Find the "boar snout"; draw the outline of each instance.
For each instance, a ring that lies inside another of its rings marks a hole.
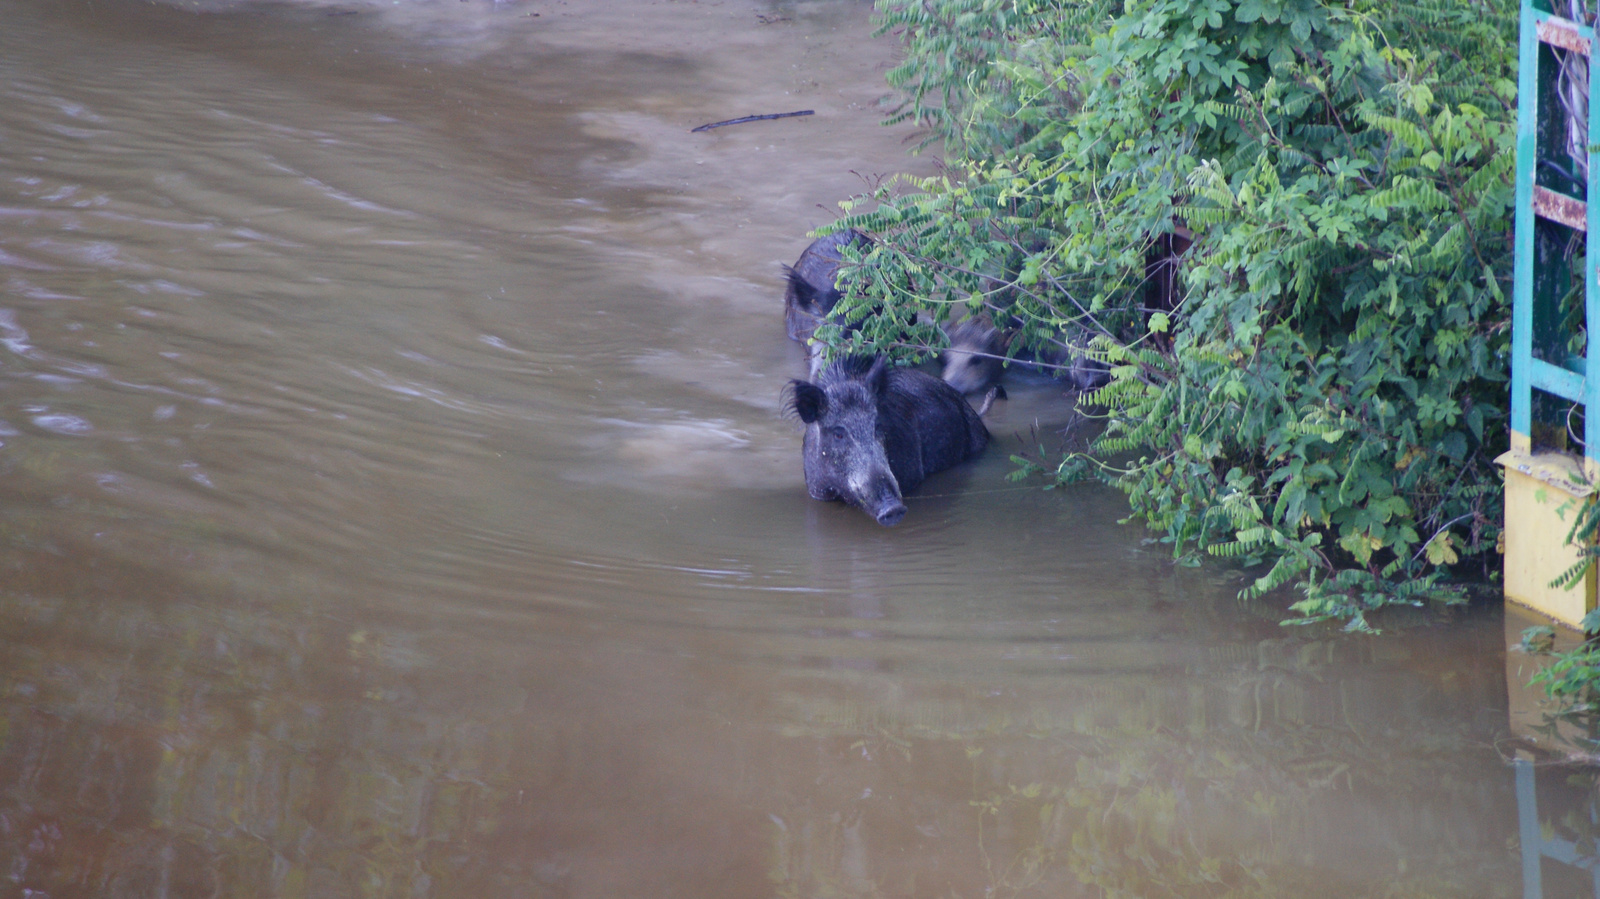
[[[894,526],[903,519],[907,511],[897,482],[889,472],[885,476],[876,477],[854,494],[860,499],[859,506],[883,526]]]
[[[875,516],[878,523],[883,526],[892,527],[901,522],[907,511],[903,503],[896,500],[893,504],[880,509]]]

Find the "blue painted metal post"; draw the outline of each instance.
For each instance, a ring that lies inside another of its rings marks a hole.
[[[1517,137],[1511,387],[1511,448],[1513,452],[1531,452],[1531,414],[1532,304],[1534,273],[1534,237],[1536,221],[1532,200],[1537,159],[1538,87],[1540,46],[1536,29],[1535,11],[1530,0],[1522,0],[1520,15],[1519,90]]]
[[[1600,336],[1594,333],[1595,326],[1600,323],[1600,153],[1596,152],[1600,134],[1600,78],[1593,64],[1594,29],[1588,30],[1590,49],[1588,61],[1588,115],[1586,148],[1587,160],[1585,271],[1585,321],[1588,333],[1583,363],[1584,385],[1579,398],[1585,411],[1584,442],[1585,472],[1593,479],[1600,473],[1600,409],[1600,367],[1595,366],[1600,359]]]

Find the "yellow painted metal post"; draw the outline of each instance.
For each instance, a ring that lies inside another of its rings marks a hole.
[[[1514,450],[1497,459],[1505,468],[1505,518],[1504,590],[1506,597],[1576,629],[1586,614],[1595,607],[1596,581],[1594,571],[1576,584],[1566,587],[1552,586],[1550,582],[1581,560],[1580,550],[1566,541],[1577,513],[1592,491],[1583,481],[1578,461],[1567,453],[1520,453]]]

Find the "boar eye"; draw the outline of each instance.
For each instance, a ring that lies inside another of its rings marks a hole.
[[[831,437],[837,440],[844,440],[847,436],[846,430],[840,426],[835,426],[828,429],[828,432]]]

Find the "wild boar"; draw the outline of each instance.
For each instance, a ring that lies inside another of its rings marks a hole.
[[[785,319],[787,333],[791,339],[804,343],[810,338],[817,325],[830,314],[842,295],[835,283],[842,258],[842,248],[850,245],[864,250],[868,244],[867,237],[851,228],[816,239],[806,248],[793,266],[786,266]]]
[[[999,329],[982,317],[964,319],[946,330],[949,347],[940,354],[941,378],[965,395],[991,390],[999,384],[1005,369],[1008,347],[1016,332]],[[1069,380],[1078,391],[1088,391],[1105,385],[1111,379],[1106,364],[1068,351],[1063,340],[1059,340],[1041,352],[1020,351],[1010,360],[1010,364]]]
[[[967,318],[945,329],[949,345],[940,355],[941,378],[962,394],[980,393],[998,385],[1004,372],[1008,335],[982,318]]]
[[[809,496],[819,500],[840,500],[861,509],[885,526],[897,525],[907,512],[902,498],[930,475],[977,456],[986,447],[990,433],[963,395],[941,380],[918,370],[897,368],[882,357],[851,357],[834,361],[814,382],[799,380],[790,382],[788,407],[806,426],[803,447],[804,472]]]
[[[865,235],[851,228],[814,240],[804,251],[793,266],[785,266],[786,284],[784,301],[786,330],[790,338],[803,344],[808,344],[818,324],[829,318],[842,295],[836,284],[843,246],[853,246],[864,251],[869,242]],[[822,366],[821,347],[813,344],[809,348],[809,376],[817,378]]]

